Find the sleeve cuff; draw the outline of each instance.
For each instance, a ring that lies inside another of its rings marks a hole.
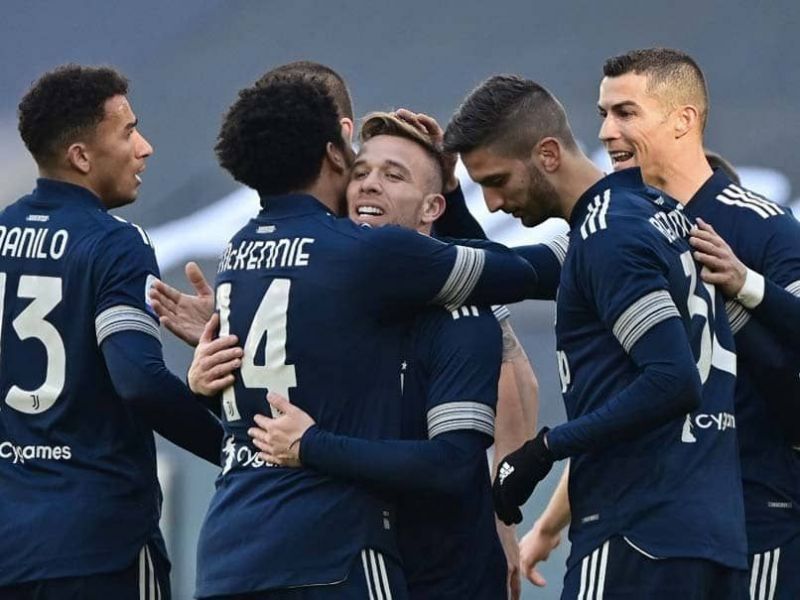
[[[757,307],[762,301],[764,297],[765,287],[764,277],[760,274],[748,268],[743,286],[737,295],[735,299],[746,308],[751,310]]]

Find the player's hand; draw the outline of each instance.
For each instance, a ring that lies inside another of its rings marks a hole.
[[[507,565],[507,592],[509,600],[519,600],[521,593],[520,560],[519,547],[516,535],[516,529],[514,525],[509,526],[497,521],[496,523],[498,535],[506,557]]]
[[[518,523],[522,521],[522,514],[519,507],[527,501],[536,486],[549,472],[553,465],[554,459],[545,442],[545,436],[549,428],[545,427],[540,430],[536,437],[530,440],[517,450],[508,455],[500,462],[497,475],[493,485],[493,496],[495,510],[500,520],[509,525]]]
[[[233,371],[240,367],[243,350],[236,346],[238,339],[234,334],[214,339],[219,326],[219,315],[215,312],[206,324],[200,337],[188,375],[189,387],[194,393],[210,397],[215,395],[234,383]]]
[[[701,277],[705,282],[715,285],[722,292],[725,297],[735,298],[744,285],[747,274],[747,268],[736,256],[730,247],[721,236],[719,236],[712,226],[697,218],[697,227],[690,232],[690,243],[694,249],[694,258],[702,264]]]
[[[559,531],[552,532],[548,531],[539,518],[531,529],[520,541],[520,565],[522,572],[530,582],[539,587],[544,587],[547,583],[545,579],[536,569],[537,563],[547,560],[552,550],[560,544],[561,536]]]
[[[151,288],[150,295],[153,308],[160,319],[161,324],[178,337],[192,346],[197,346],[205,326],[214,311],[214,291],[209,285],[198,265],[194,262],[188,262],[185,267],[185,275],[196,291],[196,295],[185,294],[158,279]]]
[[[395,111],[395,115],[400,119],[408,123],[429,137],[438,148],[443,148],[444,131],[434,118],[422,113],[415,113],[409,110],[401,108]],[[452,191],[457,187],[459,183],[455,173],[456,167],[458,160],[458,155],[453,153],[446,153],[443,155],[445,171],[444,193],[448,193]]]
[[[271,418],[258,414],[254,417],[257,427],[249,428],[248,433],[253,439],[253,443],[260,451],[260,457],[267,462],[284,467],[298,467],[302,465],[300,458],[300,441],[304,433],[315,424],[313,418],[301,409],[291,404],[289,400],[279,394],[271,392],[266,396],[275,416]]]

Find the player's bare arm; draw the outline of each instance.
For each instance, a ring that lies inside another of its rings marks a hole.
[[[552,550],[560,544],[562,530],[569,524],[571,516],[568,493],[569,462],[546,508],[530,530],[520,541],[520,567],[524,575],[535,585],[541,587],[546,586],[547,582],[536,567],[538,563],[547,560]]]
[[[185,267],[186,279],[193,285],[196,295],[185,294],[160,280],[155,282],[151,289],[150,295],[153,307],[160,319],[161,324],[178,337],[193,347],[197,346],[205,326],[214,311],[214,291],[208,283],[198,265],[194,262],[188,262]]]
[[[499,459],[519,447],[534,434],[538,412],[538,382],[525,352],[514,332],[509,320],[505,319],[500,324],[502,332],[503,354],[499,383],[494,446],[493,473],[496,477]],[[498,535],[503,546],[507,561],[509,594],[510,598],[519,598],[521,587],[519,561],[520,553],[515,526],[506,525],[497,519]]]

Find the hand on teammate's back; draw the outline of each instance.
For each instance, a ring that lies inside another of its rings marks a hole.
[[[261,415],[255,415],[254,419],[257,426],[249,429],[248,433],[251,437],[255,446],[261,450],[260,457],[271,464],[288,467],[301,467],[300,452],[300,441],[304,433],[311,427],[315,425],[313,418],[301,409],[292,405],[288,399],[276,393],[271,392],[266,396],[273,414],[272,418]]]
[[[151,288],[150,295],[153,308],[160,318],[160,323],[182,340],[192,346],[197,346],[205,326],[214,311],[214,291],[208,283],[198,265],[194,262],[188,262],[185,267],[185,273],[188,280],[196,291],[196,295],[185,294],[161,281],[156,281]]]
[[[546,445],[545,436],[549,428],[545,427],[531,440],[525,443],[522,447],[508,455],[501,461],[493,486],[493,495],[495,510],[500,520],[507,524],[518,523],[522,521],[522,514],[519,507],[524,504],[533,492],[534,488],[551,470],[554,460],[552,454]]]
[[[189,370],[188,379],[189,387],[194,393],[209,397],[214,396],[234,383],[233,371],[241,366],[242,349],[236,346],[238,339],[235,335],[231,335],[215,338],[219,325],[219,315],[215,312],[205,325],[196,348],[193,360]]]

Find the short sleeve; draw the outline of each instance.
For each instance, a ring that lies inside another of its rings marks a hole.
[[[98,345],[111,335],[120,331],[139,331],[152,336],[160,341],[159,322],[150,302],[149,291],[155,280],[160,277],[153,247],[144,231],[133,225],[125,224],[116,228],[100,241],[97,248],[97,256],[94,263],[96,292],[95,326]]]
[[[590,236],[581,244],[579,262],[584,272],[579,274],[586,293],[593,303],[601,320],[613,333],[627,353],[640,338],[656,324],[673,317],[681,317],[670,292],[669,277],[669,264],[657,249],[658,241],[646,227],[640,228],[629,226],[605,230]]]
[[[496,319],[490,309],[473,306],[463,306],[451,311],[436,309],[428,320],[425,341],[428,347],[427,361],[430,374],[429,387],[426,402],[428,434],[431,439],[444,432],[460,430],[475,430],[493,438],[496,402],[502,353],[501,331]]]

